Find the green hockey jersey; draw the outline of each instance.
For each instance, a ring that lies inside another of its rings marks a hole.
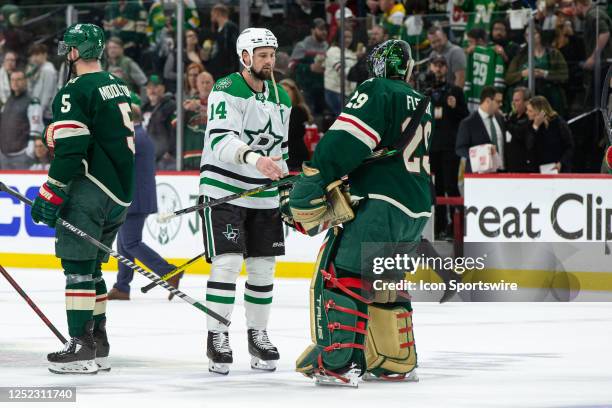
[[[505,68],[503,58],[495,52],[493,47],[487,46],[476,46],[474,52],[468,56],[466,70],[466,75],[464,88],[465,96],[471,111],[473,111],[480,101],[480,95],[484,86],[493,86],[502,90],[505,86],[504,78]]]
[[[336,120],[317,145],[312,160],[312,166],[318,168],[327,184],[348,174],[350,186],[351,195],[385,201],[399,209],[412,218],[428,217],[431,215],[430,168],[428,154],[433,126],[430,104],[421,120],[421,124],[410,142],[401,154],[358,168],[365,158],[369,156],[375,149],[394,145],[401,137],[402,133],[423,96],[402,81],[379,78],[373,78],[361,83]]]
[[[508,2],[496,0],[454,0],[454,4],[460,7],[462,10],[468,14],[468,21],[465,30],[466,35],[472,28],[481,28],[490,34],[492,22],[497,18],[502,18],[506,15],[500,11],[500,5],[504,5]],[[464,36],[463,46],[467,45],[467,38]]]
[[[130,91],[122,81],[107,72],[102,71],[81,75],[71,80],[56,95],[52,103],[53,121],[47,128],[45,134],[45,141],[54,154],[49,171],[49,182],[62,187],[68,185],[75,175],[83,174],[96,185],[117,204],[128,207],[132,199],[134,179],[134,127],[131,118],[130,99]]]
[[[289,171],[285,162],[288,158],[288,131],[291,108],[290,98],[282,87],[277,88],[280,101],[277,103],[275,90],[271,81],[266,81],[263,92],[257,92],[251,89],[241,74],[234,73],[217,81],[208,99],[208,121],[205,135],[200,172],[200,194],[215,199],[257,187],[272,182],[266,178],[253,166],[242,162],[241,157],[246,148],[265,156],[281,156],[282,160],[277,162],[285,174]],[[246,197],[233,200],[231,204],[247,208],[264,209],[279,208],[278,189],[274,188]]]

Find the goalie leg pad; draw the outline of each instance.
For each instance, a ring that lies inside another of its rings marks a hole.
[[[364,351],[367,322],[368,318],[366,300],[347,287],[358,287],[351,278],[336,278],[332,260],[341,234],[341,228],[335,227],[329,231],[319,254],[311,282],[310,295],[311,327],[311,336],[313,343],[298,357],[295,370],[309,377],[318,376],[332,377],[343,384],[351,381],[341,374],[356,368],[365,369]]]
[[[395,380],[402,380],[414,370],[417,364],[417,358],[412,321],[412,312],[405,305],[383,306],[371,304],[368,308],[369,320],[365,354],[368,372],[380,379]]]

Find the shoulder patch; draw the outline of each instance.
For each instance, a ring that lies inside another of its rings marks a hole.
[[[224,77],[217,81],[216,85],[215,86],[216,90],[221,90],[229,88],[232,84],[232,81],[230,77]]]

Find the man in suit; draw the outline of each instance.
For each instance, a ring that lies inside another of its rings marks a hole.
[[[457,138],[455,150],[458,156],[466,159],[465,173],[472,173],[469,157],[469,151],[471,147],[483,144],[493,144],[501,159],[501,165],[500,169],[504,170],[505,138],[506,131],[503,117],[499,111],[503,101],[503,95],[501,91],[493,87],[487,86],[481,91],[479,108],[460,123]]]
[[[134,122],[135,144],[135,187],[134,196],[125,221],[119,230],[117,240],[118,253],[134,262],[135,257],[160,277],[172,271],[176,268],[167,262],[157,253],[142,241],[142,233],[147,215],[158,212],[157,203],[155,173],[155,147],[141,123],[140,98],[132,92],[132,110]],[[130,283],[133,278],[134,271],[120,262],[116,285],[108,292],[108,300],[130,300]],[[182,273],[168,280],[168,283],[177,287]]]

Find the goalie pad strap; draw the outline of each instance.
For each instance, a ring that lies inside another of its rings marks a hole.
[[[335,330],[344,330],[362,334],[366,336],[367,332],[365,329],[361,329],[357,327],[350,326],[341,324],[338,322],[330,322],[327,326],[331,333]]]
[[[333,300],[334,299],[331,299],[325,304],[326,310],[333,309],[360,317],[367,320],[369,317],[368,315],[360,312],[356,310],[347,308],[337,305],[336,304]]]
[[[319,365],[317,370],[318,374],[323,375],[330,375],[347,384],[350,380],[343,376],[333,371],[329,370],[325,368],[322,359],[322,355],[319,355],[317,360],[318,364]]]
[[[330,273],[322,269],[321,272],[323,279],[328,281],[335,287],[339,289],[347,295],[364,303],[368,304],[372,303],[372,301],[356,293],[348,288]],[[332,265],[330,265],[330,269],[334,269]]]
[[[355,348],[363,350],[365,350],[365,346],[360,344],[354,343],[334,343],[322,349],[326,352],[330,352],[338,349],[351,348]]]

